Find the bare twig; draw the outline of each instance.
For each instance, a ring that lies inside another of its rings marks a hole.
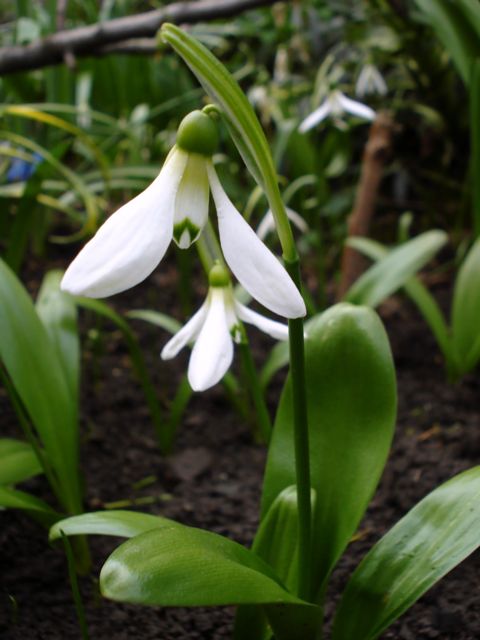
[[[126,40],[153,37],[164,22],[181,23],[193,23],[232,16],[247,10],[274,4],[277,0],[199,0],[187,2],[177,2],[156,10],[115,19],[101,23],[59,32],[26,46],[16,46],[0,48],[0,74],[8,74],[20,71],[30,70],[63,63],[67,57],[95,56],[97,51]]]
[[[363,155],[361,173],[352,212],[348,219],[348,237],[368,235],[370,224],[373,214],[384,167],[391,151],[394,124],[388,112],[380,112],[371,127],[368,140]],[[345,246],[342,254],[341,277],[337,292],[337,299],[341,300],[349,288],[362,272],[365,264],[361,255],[353,247]]]

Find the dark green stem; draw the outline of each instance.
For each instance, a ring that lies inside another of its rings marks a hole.
[[[294,437],[297,495],[299,519],[299,573],[298,594],[300,598],[308,600],[311,598],[311,550],[312,546],[311,525],[311,491],[308,420],[306,398],[303,318],[289,319],[290,372],[292,384],[294,419]],[[301,290],[301,282],[298,258],[297,260],[286,262],[286,267],[297,287]]]
[[[70,542],[67,536],[61,531],[62,538],[67,558],[68,571],[71,588],[76,611],[82,637],[83,640],[89,640],[89,636],[85,613],[77,578],[75,567],[75,559]]]

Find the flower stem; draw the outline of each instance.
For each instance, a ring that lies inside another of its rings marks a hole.
[[[311,597],[311,550],[312,546],[311,527],[311,489],[308,421],[306,398],[304,347],[304,331],[302,318],[289,319],[290,370],[292,383],[294,422],[294,437],[296,478],[299,521],[299,571],[298,596],[308,601]],[[301,284],[300,278],[299,261],[297,260],[286,262],[286,267],[295,284],[300,288]]]
[[[294,420],[294,436],[296,479],[299,522],[299,563],[298,594],[301,599],[310,600],[312,594],[311,563],[312,543],[311,520],[311,490],[308,419],[306,397],[303,318],[297,318],[288,320],[289,328],[290,371],[292,385]],[[282,246],[284,263],[289,274],[300,291],[302,290],[299,260],[290,224],[275,176],[269,175],[266,190],[270,206],[276,222],[278,235]]]
[[[242,339],[239,345],[245,376],[256,412],[256,419],[262,440],[267,444],[269,443],[271,434],[271,421],[262,390],[248,340],[244,331]]]

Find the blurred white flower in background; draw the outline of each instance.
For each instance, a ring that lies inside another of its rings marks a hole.
[[[375,111],[368,106],[362,103],[347,97],[344,93],[337,89],[330,92],[319,107],[310,114],[300,123],[299,132],[304,133],[308,131],[330,116],[339,119],[346,114],[352,115],[369,121],[373,121],[376,115]]]
[[[259,238],[263,241],[269,234],[275,230],[275,223],[272,211],[269,209],[258,225],[256,233]],[[286,212],[289,219],[298,230],[302,233],[306,233],[309,228],[305,220],[294,210],[286,206]]]
[[[358,77],[356,84],[355,92],[358,97],[363,98],[370,94],[376,94],[383,96],[387,94],[388,90],[386,82],[379,70],[372,64],[366,64],[362,69]]]

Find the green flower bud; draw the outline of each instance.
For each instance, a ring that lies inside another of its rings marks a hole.
[[[211,269],[209,273],[209,283],[211,287],[227,287],[230,283],[230,279],[229,274],[226,268],[217,262]]]
[[[209,157],[216,151],[218,144],[218,134],[216,125],[210,117],[201,111],[195,110],[186,116],[179,125],[176,142],[177,146],[185,151],[199,154]]]

